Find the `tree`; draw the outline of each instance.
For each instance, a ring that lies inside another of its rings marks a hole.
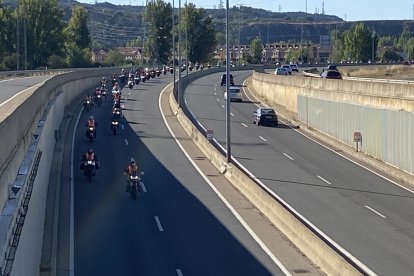
[[[110,50],[106,58],[105,59],[105,63],[112,66],[120,66],[125,64],[125,60],[119,51],[115,50]]]
[[[146,40],[145,46],[145,50],[146,56],[154,62],[162,63],[164,64],[168,63],[169,58],[171,54],[172,44],[172,8],[170,3],[167,3],[161,0],[150,0],[147,4],[145,15],[145,20],[148,27],[148,36]]]
[[[262,39],[257,38],[253,40],[250,45],[250,49],[251,63],[260,63],[262,56],[263,46],[261,40]]]
[[[81,6],[74,6],[72,9],[72,15],[64,31],[66,39],[65,45],[66,51],[66,60],[68,65],[72,67],[86,67],[90,65],[91,61],[91,49],[90,51],[91,40],[89,36],[89,32],[87,26],[87,18],[88,20],[87,10]]]
[[[196,8],[195,4],[189,3],[182,11],[181,19],[182,17],[181,32],[183,35],[188,27],[187,35],[188,33],[188,57],[189,61],[196,62],[205,62],[209,60],[217,44],[216,39],[216,32],[214,28],[212,18],[205,16],[205,10],[201,8]],[[185,49],[185,43],[181,46]]]
[[[0,70],[7,70],[11,68],[10,62],[14,58],[10,58],[14,52],[14,47],[13,43],[16,41],[15,32],[16,26],[12,23],[14,22],[12,12],[10,8],[4,7],[2,0],[0,0]],[[15,59],[15,54],[14,57]]]
[[[363,23],[357,23],[352,29],[344,32],[344,51],[347,56],[352,60],[357,62],[361,61],[366,62],[372,57],[372,41],[373,33],[368,30]]]
[[[18,5],[18,16],[22,21],[26,21],[27,47],[27,52],[28,68],[36,68],[40,66],[45,66],[49,57],[53,55],[63,55],[64,48],[63,21],[63,11],[58,8],[57,0],[19,0]]]

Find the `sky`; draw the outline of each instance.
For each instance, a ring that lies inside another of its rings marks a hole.
[[[229,7],[241,5],[264,9],[276,12],[297,12],[299,11],[311,13],[322,13],[322,3],[324,3],[325,14],[331,15],[335,15],[347,21],[374,20],[413,20],[414,14],[414,0],[324,0],[229,0]],[[108,2],[117,5],[145,5],[145,0],[76,0],[83,3]],[[220,0],[187,0],[188,2],[196,5],[196,7],[211,8],[219,7]],[[179,0],[174,0],[175,7],[178,7]],[[226,6],[226,0],[222,0],[224,7]],[[186,0],[181,1],[181,6],[185,4]],[[172,0],[163,0],[166,2],[172,3]]]

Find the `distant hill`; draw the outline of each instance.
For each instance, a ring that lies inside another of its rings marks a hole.
[[[262,43],[295,40],[310,40],[315,43],[319,42],[320,35],[327,35],[336,28],[340,31],[350,29],[355,22],[345,21],[337,16],[299,12],[291,12],[283,13],[275,12],[243,6],[241,10],[233,6],[229,11],[230,30],[233,43],[237,42],[240,35],[240,44],[250,44],[251,40],[257,37],[261,38]],[[125,45],[129,41],[145,35],[145,24],[143,20],[144,6],[114,5],[109,3],[85,4],[72,0],[58,0],[58,4],[64,11],[66,21],[70,18],[72,5],[82,5],[89,11],[89,29],[93,41],[107,48],[112,48]],[[387,20],[383,21],[362,21],[370,28],[374,28],[378,35],[390,35],[399,36],[404,26],[407,25],[414,29],[414,23],[409,20]],[[212,17],[217,32],[225,32],[225,9],[206,9],[206,15]],[[15,6],[16,0],[5,0],[8,5]]]

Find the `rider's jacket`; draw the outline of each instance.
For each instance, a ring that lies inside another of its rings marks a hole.
[[[88,120],[88,127],[95,127],[95,121],[93,120]]]

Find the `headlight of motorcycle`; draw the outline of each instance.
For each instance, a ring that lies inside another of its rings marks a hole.
[[[87,161],[88,166],[89,165],[92,165],[93,161]]]
[[[88,129],[91,131],[95,130],[91,127]]]

